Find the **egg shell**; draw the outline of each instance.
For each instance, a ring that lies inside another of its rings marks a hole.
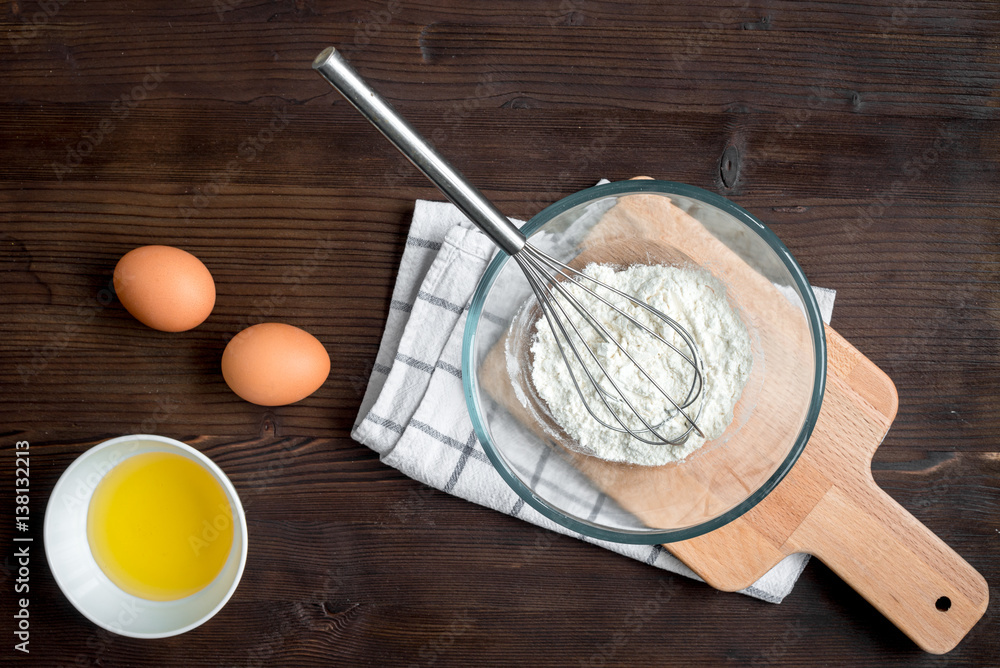
[[[239,332],[226,346],[221,361],[222,373],[227,384],[238,396],[252,403],[265,406],[280,406],[300,401],[314,392],[325,382],[330,370],[330,357],[320,341],[308,332],[288,324],[270,322],[254,325]]]
[[[125,254],[115,266],[113,281],[117,297],[128,312],[141,322],[154,329],[169,332],[186,331],[199,325],[209,316],[215,304],[216,292],[213,277],[205,265],[191,253],[175,247],[159,245],[137,247]]]

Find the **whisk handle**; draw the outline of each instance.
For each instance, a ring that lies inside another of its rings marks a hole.
[[[360,76],[334,47],[328,47],[317,56],[312,66],[335,88],[406,157],[440,189],[444,195],[467,216],[504,251],[513,256],[525,245],[525,236],[445,159]]]

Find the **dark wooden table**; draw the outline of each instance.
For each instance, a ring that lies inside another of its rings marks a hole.
[[[713,8],[680,3],[573,0],[475,2],[266,0],[120,1],[15,0],[4,4],[0,69],[0,267],[0,423],[3,569],[0,576],[4,660],[42,665],[366,665],[459,666],[748,665],[983,666],[1000,664],[1000,616],[995,603],[959,647],[941,658],[923,653],[816,559],[781,606],[715,590],[567,537],[540,535],[531,525],[423,487],[394,470],[348,436],[377,350],[415,198],[441,197],[308,66],[323,46],[340,45],[359,69],[509,214],[522,218],[599,179],[645,175],[694,184],[731,198],[773,226],[815,284],[838,290],[832,325],[891,376],[899,390],[900,411],[873,464],[875,480],[997,586],[1000,581],[1000,172],[1000,7],[994,2],[728,2]],[[52,485],[79,453],[110,436],[149,431],[187,441],[210,456],[229,474],[247,504],[251,549],[244,579],[230,603],[209,623],[180,637],[145,642],[100,632],[62,597],[41,554],[41,519]],[[243,402],[225,387],[218,366],[228,336],[261,319],[285,321],[313,332],[330,351],[334,368],[324,387],[300,404],[269,410]],[[194,331],[169,335],[140,326],[109,295],[114,262],[130,248],[153,243],[182,246],[202,258],[215,275],[219,297],[212,316]],[[30,656],[14,651],[14,443],[31,443]],[[419,498],[421,511],[403,522],[393,508]],[[650,606],[665,587],[670,602]]]

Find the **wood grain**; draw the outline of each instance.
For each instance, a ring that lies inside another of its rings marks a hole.
[[[837,0],[805,4],[787,0],[756,7],[742,0],[726,0],[707,6],[686,6],[647,0],[638,0],[625,6],[613,1],[590,0],[579,2],[540,4],[531,0],[509,0],[502,6],[483,6],[473,3],[444,7],[431,0],[400,3],[392,15],[399,22],[423,25],[439,21],[446,15],[450,20],[488,25],[628,26],[632,25],[675,26],[695,29],[729,22],[745,30],[768,30],[776,27],[805,32],[854,30],[892,34],[925,34],[995,36],[999,17],[994,3],[987,0],[940,3],[914,3],[903,8]],[[372,20],[373,14],[390,9],[390,3],[367,0],[345,0],[332,4],[312,2],[278,3],[267,0],[247,0],[213,4],[179,4],[161,1],[144,3],[141,12],[132,12],[129,23],[176,24],[214,22],[232,23],[297,23],[321,17],[325,20],[359,24]],[[89,4],[73,8],[71,18],[78,22],[113,22],[121,18],[113,5]],[[12,7],[4,19],[14,26],[29,23],[35,7],[26,3]]]
[[[510,214],[523,218],[599,179],[646,174],[697,185],[730,197],[774,228],[815,284],[838,289],[833,326],[892,378],[901,397],[897,417],[872,463],[875,482],[994,584],[999,582],[1000,303],[1000,121],[997,116],[999,8],[993,0],[909,3],[756,1],[698,5],[656,0],[502,0],[490,3],[403,0],[387,22],[389,0],[222,0],[48,3],[18,0],[0,10],[0,384],[0,446],[7,455],[18,439],[32,442],[32,531],[38,544],[46,495],[75,456],[95,442],[142,428],[196,444],[227,470],[248,506],[251,561],[233,600],[209,624],[178,638],[144,642],[100,633],[60,595],[42,558],[32,559],[32,665],[423,665],[985,666],[998,663],[1000,619],[992,607],[959,647],[940,658],[926,654],[816,559],[780,607],[721,592],[427,489],[384,465],[348,437],[381,337],[414,198],[441,198],[307,68],[315,54],[329,43],[352,48],[352,61],[428,135],[439,128],[440,148]],[[213,268],[219,293],[216,310],[202,328],[173,338],[141,328],[115,303],[100,303],[116,259],[130,247],[155,241],[188,247]],[[266,410],[240,402],[219,379],[218,360],[226,339],[254,318],[273,318],[307,327],[330,349],[334,371],[320,392],[294,406]],[[8,634],[13,613],[12,458],[2,458],[0,626]],[[115,128],[59,181],[57,166],[107,119]],[[158,65],[166,76],[121,118],[112,109]],[[284,110],[292,119],[253,155],[239,147]],[[725,185],[721,171],[726,153],[737,158]],[[956,140],[933,153],[943,130]],[[285,271],[297,269],[301,283],[285,283]],[[3,661],[22,659],[6,644]],[[830,90],[817,106],[816,85]]]

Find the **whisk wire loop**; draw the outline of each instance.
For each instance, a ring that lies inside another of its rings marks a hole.
[[[581,314],[582,318],[594,329],[601,338],[619,348],[626,357],[643,375],[689,422],[694,422],[681,410],[690,404],[691,391],[683,404],[678,405],[668,393],[664,391],[656,381],[608,331],[604,325],[586,310],[582,308],[560,280],[552,283],[552,287]],[[596,381],[581,358],[577,356],[581,366],[595,386],[605,405],[621,424],[616,413],[608,405],[604,397],[610,397],[614,400],[624,402],[643,424],[647,429],[638,431],[653,433],[659,440],[650,443],[678,440],[684,437],[686,433],[675,439],[668,439],[660,435],[643,417],[642,413],[638,411],[615,381],[613,374],[609,374],[592,349],[584,343],[585,348],[605,379],[610,382],[615,391],[614,397]],[[646,328],[599,295],[581,285],[573,283],[574,287],[579,287],[597,298],[618,313],[662,341],[660,337]],[[566,319],[581,342],[585,340],[573,321],[568,316],[559,299],[553,299],[555,304]],[[581,395],[582,399],[593,417],[604,426],[619,431],[596,416],[590,408],[585,397]],[[572,340],[567,336],[567,341],[576,353],[576,348],[572,344]],[[557,318],[561,331],[566,332]],[[552,290],[546,290],[547,294],[552,297]],[[665,420],[657,424],[658,428]],[[627,427],[624,431],[633,431]],[[556,344],[560,343],[556,336]]]
[[[628,427],[609,405],[604,393],[600,394],[603,403],[610,414],[614,416],[622,428],[615,427],[602,420],[591,408],[584,395],[563,344],[562,339],[569,346],[574,357],[579,360],[581,356],[566,330],[562,320],[553,311],[553,304],[562,310],[561,306],[552,298],[547,286],[539,280],[528,279],[547,322],[553,333],[555,341],[572,383],[588,412],[594,419],[607,428],[622,432],[628,431]],[[539,269],[529,264],[522,267],[526,273],[534,276]],[[591,382],[597,386],[597,382],[584,364],[579,364]],[[566,319],[580,337],[571,320]]]
[[[529,251],[539,256],[540,260],[547,263],[560,277],[574,281],[573,285],[586,292],[642,330],[670,348],[694,368],[700,382],[700,365],[679,348],[663,337],[598,293],[586,287],[579,279],[584,279],[644,309],[666,323],[683,338],[689,350],[697,357],[697,347],[686,331],[677,321],[645,302],[612,287],[543,253],[534,247],[528,247]],[[560,290],[582,316],[593,323],[600,331],[602,338],[609,341],[606,330],[567,292]]]
[[[575,389],[589,414],[600,424],[606,428],[619,432],[627,432],[637,439],[652,445],[660,445],[673,442],[657,432],[657,428],[664,423],[652,426],[628,399],[605,369],[591,348],[584,343],[584,347],[603,374],[612,384],[616,391],[619,399],[625,402],[634,415],[643,423],[644,429],[631,428],[607,400],[613,396],[602,388],[584,362],[582,355],[573,342],[563,323],[567,321],[579,340],[583,341],[582,335],[559,301],[552,294],[546,283],[531,281],[532,288],[535,292],[545,318],[553,332],[554,338]],[[608,412],[619,423],[619,427],[610,424],[600,417],[591,407],[577,379],[559,334],[569,347],[589,380],[598,390],[598,395]],[[525,271],[535,275],[538,267],[525,267]],[[657,440],[650,440],[639,434],[653,433]],[[555,312],[556,308],[562,315],[562,319]]]
[[[687,331],[675,320],[641,300],[613,288],[596,279],[557,260],[527,243],[519,252],[513,255],[526,277],[555,340],[576,391],[587,411],[600,425],[617,432],[626,432],[638,440],[652,445],[681,444],[694,432],[705,437],[697,424],[703,401],[694,417],[686,410],[695,403],[704,390],[703,367],[697,346]],[[694,370],[691,382],[683,399],[678,401],[658,383],[642,365],[638,363],[623,343],[610,333],[603,323],[579,303],[570,288],[583,290],[635,327],[671,349]],[[582,318],[580,326],[590,327],[607,343],[616,347],[638,371],[675,408],[655,425],[633,403],[612,374],[608,372],[565,307],[568,303]],[[584,280],[645,310],[678,334],[687,348],[686,352],[585,284]],[[567,351],[567,347],[593,387],[605,408],[618,425],[611,424],[595,412],[582,389]],[[660,428],[677,414],[683,417],[687,426],[680,434],[664,435]],[[613,390],[608,390],[594,376],[587,364],[588,357]],[[570,331],[575,335],[585,352],[579,350]],[[621,404],[626,406],[631,417],[623,416]]]

